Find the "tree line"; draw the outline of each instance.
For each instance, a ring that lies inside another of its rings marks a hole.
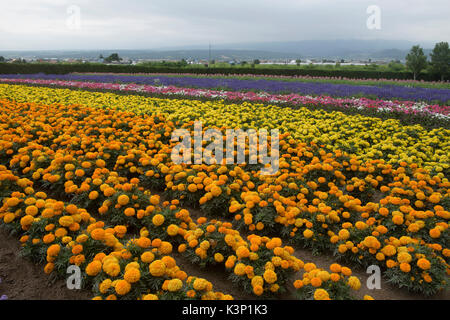
[[[406,67],[413,73],[414,81],[422,71],[428,67],[430,67],[431,71],[432,72],[439,75],[442,82],[446,78],[450,71],[450,53],[449,44],[446,42],[441,42],[436,44],[433,50],[430,54],[430,61],[428,61],[427,57],[424,53],[422,48],[418,45],[413,46],[410,51],[406,57]]]

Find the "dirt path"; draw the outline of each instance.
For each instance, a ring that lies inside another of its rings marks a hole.
[[[3,281],[0,285],[0,295],[7,295],[8,299],[15,300],[85,300],[93,298],[93,294],[85,290],[71,290],[67,289],[65,281],[59,280],[52,284],[50,284],[48,276],[44,273],[42,265],[37,265],[19,256],[20,243],[16,238],[7,236],[3,230],[0,230],[0,277]]]

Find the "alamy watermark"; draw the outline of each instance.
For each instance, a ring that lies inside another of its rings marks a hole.
[[[370,15],[367,19],[366,21],[366,25],[369,30],[380,30],[381,28],[381,8],[377,5],[371,5],[367,7],[366,13]]]
[[[171,158],[175,164],[200,164],[204,163],[209,164],[257,164],[259,163],[263,165],[260,172],[263,175],[273,175],[279,170],[279,129],[274,129],[270,131],[270,153],[268,152],[269,140],[269,136],[266,129],[259,129],[258,132],[254,129],[242,130],[227,129],[224,137],[222,131],[215,129],[208,129],[203,133],[202,123],[197,120],[194,124],[194,135],[193,140],[189,130],[185,129],[176,129],[172,134],[172,141],[179,143],[172,149]],[[248,151],[245,145],[248,139]],[[210,142],[207,146],[203,149],[203,145]],[[226,151],[224,152],[224,142]]]
[[[375,265],[371,265],[367,268],[366,273],[371,274],[368,278],[366,282],[366,285],[369,290],[380,289],[381,289],[381,270],[379,266]]]
[[[73,290],[77,290],[81,289],[81,279],[82,281],[81,274],[81,269],[76,265],[71,265],[67,268],[66,272],[69,276],[67,277],[66,284],[68,289]]]
[[[75,5],[70,5],[72,6],[67,7],[66,11],[69,16],[67,17],[66,21],[66,25],[68,29],[73,30],[80,30],[81,28],[81,10],[79,6]]]

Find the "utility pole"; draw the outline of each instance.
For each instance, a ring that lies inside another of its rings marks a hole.
[[[211,43],[209,43],[209,55],[208,66],[210,66],[211,62]]]

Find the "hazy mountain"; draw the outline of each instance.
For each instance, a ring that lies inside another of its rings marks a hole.
[[[205,60],[209,59],[209,50],[193,49],[195,50],[170,50],[166,51],[146,50],[108,50],[66,51],[0,51],[0,55],[6,58],[43,59],[49,59],[53,58],[62,59],[97,59],[102,54],[105,58],[112,53],[118,53],[120,57],[134,60],[138,59],[173,60],[190,59]],[[223,61],[240,60],[267,59],[293,59],[298,57],[298,54],[292,53],[277,52],[254,50],[240,50],[225,49],[221,50],[215,50],[211,51],[211,59]]]
[[[409,41],[377,40],[304,40],[306,41],[283,42],[220,44],[211,44],[211,58],[219,61],[263,59],[298,59],[313,58],[344,59],[404,59],[407,53],[413,45],[418,44]],[[21,57],[26,59],[39,58],[47,58],[97,59],[101,53],[105,57],[114,52],[118,52],[121,57],[132,59],[164,59],[168,60],[193,59],[209,59],[209,46],[205,46],[174,47],[144,50],[95,50],[73,51],[58,51],[54,50],[42,51],[0,51],[0,55],[6,58],[14,58]],[[433,43],[420,43],[427,54],[434,45]]]
[[[418,44],[409,41],[399,40],[400,41],[390,40],[344,40],[310,40],[287,42],[248,43],[220,44],[212,44],[212,50],[234,49],[243,50],[256,50],[274,52],[286,52],[306,58],[339,58],[366,57],[376,56],[382,58],[397,57],[400,51],[409,51],[412,46]],[[193,47],[181,47],[163,48],[166,50],[199,49],[198,46]],[[431,48],[435,45],[429,41],[424,43],[418,43],[425,48]],[[397,51],[388,51],[390,50],[399,50]]]

